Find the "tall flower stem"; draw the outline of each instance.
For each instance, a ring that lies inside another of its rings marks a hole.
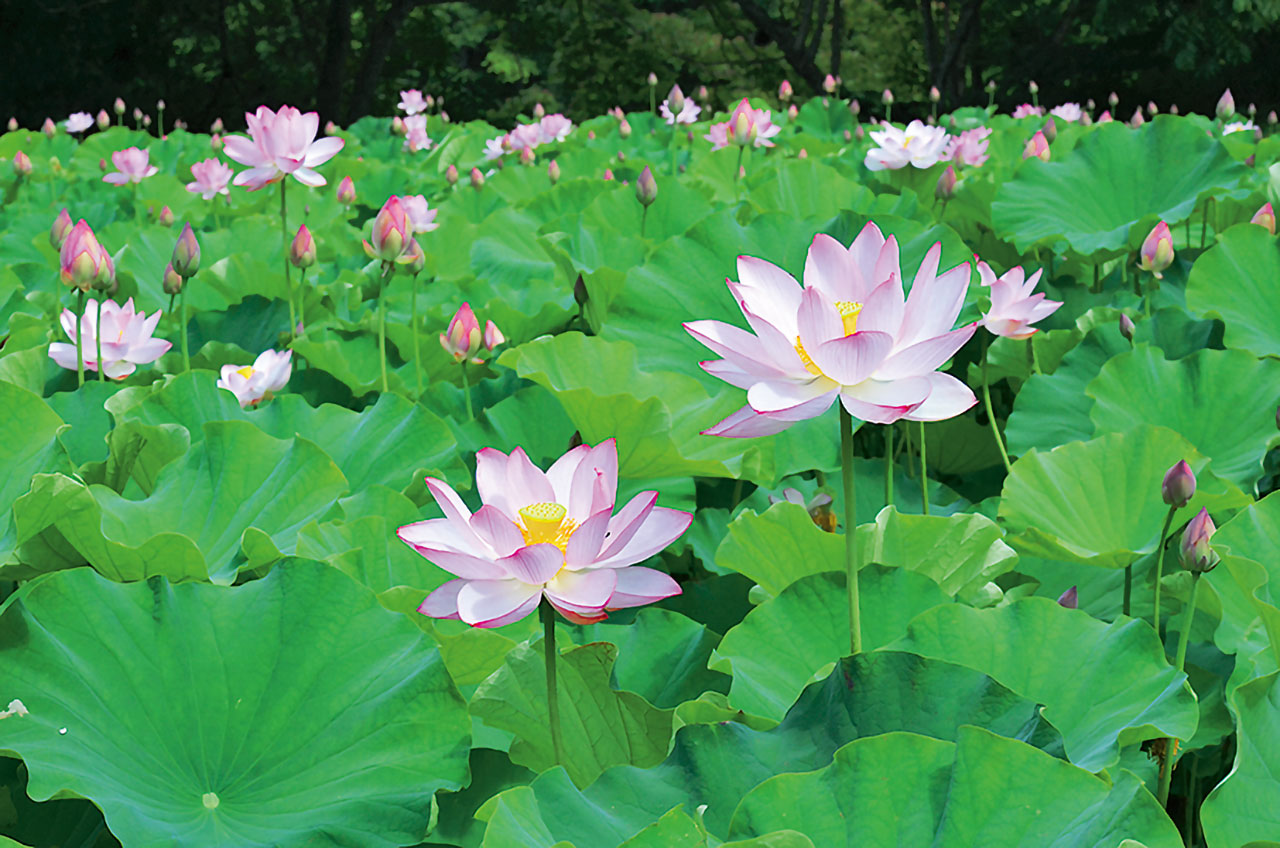
[[[1122,614],[1126,616],[1131,616],[1132,577],[1132,563],[1125,565],[1124,574],[1122,605]]]
[[[184,372],[190,371],[190,361],[188,339],[188,326],[186,300],[186,291],[190,278],[184,278],[179,293],[179,317],[181,348],[183,359]]]
[[[78,386],[84,385],[84,365],[82,345],[82,338],[85,292],[78,289],[77,295],[76,322],[76,331],[75,336],[77,355],[77,364]]]
[[[930,507],[926,459],[927,453],[927,448],[925,438],[924,423],[923,421],[919,423],[920,451],[920,466],[921,490],[923,510],[923,514],[927,516],[930,514]]]
[[[540,611],[544,629],[544,636],[543,640],[549,725],[555,765],[562,765],[562,741],[558,705],[557,666],[558,654],[555,643],[555,613],[550,604],[544,600],[540,607]]]
[[[989,341],[984,335],[982,354],[982,386],[985,409],[994,438],[999,450],[1007,473],[1011,473],[1011,465],[994,413],[990,397],[988,373],[988,355]]]
[[[377,292],[378,304],[377,318],[380,368],[381,376],[381,386],[384,393],[389,391],[386,354],[386,335],[385,292],[388,282],[394,271],[394,265],[390,262],[383,262],[381,275]]]
[[[420,360],[420,347],[418,333],[417,292],[417,274],[413,274],[411,285],[411,319],[410,326],[413,343],[413,350],[415,374],[416,392],[415,398],[420,398],[422,393],[421,365]]]
[[[1185,659],[1189,636],[1195,613],[1199,583],[1202,575],[1198,572],[1193,572],[1191,590],[1180,634],[1175,661],[1175,668],[1180,672],[1184,671]],[[1165,754],[1159,778],[1157,799],[1163,807],[1167,805],[1173,767],[1175,739],[1169,738],[1165,740]]]
[[[885,505],[893,505],[894,437],[894,430],[892,425],[885,425],[884,429],[885,437],[885,456],[884,485]]]
[[[734,176],[735,186],[738,182],[742,172],[742,164],[746,148],[744,147],[739,147],[739,151],[735,168]]]
[[[297,320],[291,276],[289,256],[290,244],[287,224],[286,177],[280,180],[280,217],[283,246],[282,255],[283,256],[287,298],[290,316],[289,337],[293,338],[296,332]]]
[[[648,206],[644,205],[642,208],[642,217],[640,233],[641,237],[644,238],[645,234],[647,219]]]
[[[1168,511],[1160,535],[1156,563],[1153,616],[1153,625],[1158,636],[1160,632],[1161,602],[1161,583],[1163,562],[1168,534],[1172,521],[1177,510],[1176,506],[1171,506]]]
[[[467,414],[469,421],[474,420],[474,414],[467,371],[467,363],[464,359],[461,363],[461,369],[462,385]]]
[[[839,423],[841,439],[841,461],[844,507],[846,581],[850,629],[850,655],[861,653],[860,607],[858,579],[859,566],[856,539],[856,513],[852,417],[839,403]]]
[[[99,381],[103,381],[106,379],[104,365],[102,357],[102,303],[105,297],[101,295],[97,301],[97,311],[95,329],[96,357],[98,376]]]

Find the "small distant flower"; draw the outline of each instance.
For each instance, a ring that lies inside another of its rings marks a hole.
[[[814,524],[826,531],[834,533],[837,525],[836,515],[829,509],[833,499],[830,495],[819,492],[810,500],[806,502],[802,492],[792,487],[783,488],[782,498],[770,494],[768,498],[770,505],[785,502],[794,504],[805,508]]]
[[[1073,585],[1067,590],[1062,593],[1057,600],[1058,604],[1069,609],[1078,609],[1078,591],[1077,586]]]
[[[565,140],[574,127],[572,121],[559,113],[543,116],[537,125],[538,131],[538,139],[540,143],[546,143],[559,142]]]
[[[138,183],[143,179],[158,173],[158,167],[149,164],[149,152],[135,147],[111,153],[111,161],[118,171],[107,174],[103,177],[103,181],[118,185]]]
[[[316,245],[313,236],[304,224],[298,230],[290,246],[289,259],[294,266],[303,269],[308,268],[316,262]]]
[[[1037,131],[1024,147],[1023,155],[1023,159],[1036,158],[1046,162],[1050,160],[1050,147],[1047,139],[1042,131]]]
[[[80,133],[94,126],[94,118],[89,112],[78,112],[70,115],[64,122],[64,127],[68,133]]]
[[[346,143],[336,136],[316,140],[319,121],[317,112],[301,113],[298,109],[284,104],[276,113],[264,105],[259,107],[255,113],[245,113],[249,136],[229,135],[224,140],[226,154],[235,161],[250,166],[249,170],[236,174],[234,185],[244,185],[250,190],[257,190],[291,175],[301,183],[313,187],[325,185],[327,180],[314,169],[334,157]]]
[[[506,341],[505,337],[494,322],[491,320],[487,320],[483,336],[483,344],[486,350],[491,352]]]
[[[1224,91],[1216,105],[1216,114],[1218,118],[1225,119],[1235,114],[1235,103],[1231,92],[1228,87]]]
[[[107,113],[105,109],[100,109],[96,116],[95,121],[99,130],[105,130],[109,128],[111,122],[109,114]]]
[[[1245,120],[1226,123],[1221,130],[1224,136],[1239,132],[1251,132],[1258,129],[1252,120]]]
[[[735,108],[728,121],[714,124],[709,129],[709,134],[704,137],[713,144],[712,150],[719,150],[731,144],[742,147],[754,146],[772,147],[775,143],[769,140],[781,131],[781,127],[772,122],[770,110],[753,109],[744,97]]]
[[[993,130],[986,127],[980,127],[965,131],[949,140],[942,156],[943,160],[950,160],[972,166],[980,166],[989,158],[988,154],[989,138]]]
[[[1264,227],[1270,234],[1275,235],[1277,231],[1277,219],[1271,203],[1268,202],[1258,209],[1249,221],[1252,223]]]
[[[1220,562],[1220,557],[1211,545],[1211,540],[1217,528],[1206,510],[1202,508],[1200,512],[1189,522],[1183,534],[1180,545],[1180,558],[1184,568],[1194,573],[1205,573],[1212,570]]]
[[[273,393],[282,390],[290,379],[292,351],[277,352],[271,349],[260,354],[252,365],[238,367],[233,364],[222,365],[220,378],[216,385],[233,393],[242,407],[253,407],[270,398]]]
[[[400,92],[401,99],[397,106],[411,116],[415,115],[426,110],[429,106],[420,91],[415,89],[405,90]]]
[[[1099,117],[1096,123],[1101,124],[1112,122],[1114,120],[1109,110],[1105,110]]]
[[[406,129],[406,134],[403,148],[411,152],[415,152],[429,148],[432,142],[426,131],[426,123],[427,119],[425,114],[415,114],[404,119],[404,125]]]
[[[407,195],[399,199],[412,225],[414,233],[430,232],[438,228],[439,224],[435,223],[439,209],[429,209],[427,200],[424,195]]]
[[[73,229],[73,223],[66,208],[63,208],[55,218],[50,230],[50,243],[53,248],[60,251],[64,242]]]
[[[1079,122],[1083,116],[1083,111],[1079,103],[1073,102],[1068,102],[1055,107],[1050,111],[1050,115],[1061,119],[1067,122]]]
[[[1014,339],[1026,339],[1039,330],[1031,325],[1047,317],[1061,307],[1063,303],[1046,300],[1044,293],[1032,293],[1043,272],[1038,270],[1028,278],[1021,266],[1014,267],[998,278],[986,262],[978,261],[977,269],[982,285],[988,289],[992,304],[980,323],[994,334]]]
[[[789,81],[784,79],[779,86],[778,95],[779,99],[784,102],[789,101],[793,95],[793,88]]]
[[[942,127],[931,127],[918,120],[912,120],[904,130],[887,123],[881,123],[881,129],[871,131],[870,136],[878,146],[868,151],[864,160],[865,167],[873,171],[901,169],[909,164],[918,169],[929,168],[941,159],[948,144],[948,135]]]
[[[336,193],[336,198],[341,205],[349,206],[356,200],[356,192],[351,176],[345,176],[339,184]]]
[[[399,196],[391,195],[375,217],[372,225],[371,240],[363,242],[365,252],[372,259],[376,259],[386,262],[393,262],[399,257],[413,233],[413,225]]]
[[[26,176],[31,174],[33,170],[33,163],[27,154],[23,151],[19,150],[15,154],[13,159],[12,166],[14,173],[19,176]]]
[[[664,100],[660,106],[660,114],[668,125],[687,124],[696,123],[702,108],[695,103],[692,98],[683,98],[679,110],[674,114],[669,106],[669,100]]]
[[[832,74],[828,73],[825,76],[822,82],[822,88],[827,94],[831,94],[835,92],[838,86],[838,83],[836,79]]]
[[[1016,107],[1013,113],[1013,118],[1018,119],[1035,116],[1040,116],[1044,114],[1042,107],[1038,107],[1028,103],[1023,103]]]
[[[138,365],[153,362],[169,350],[172,346],[170,342],[152,337],[162,313],[158,310],[149,317],[135,309],[131,298],[122,307],[111,300],[102,301],[102,324],[98,328],[97,301],[89,297],[80,323],[82,355],[85,369],[98,371],[97,353],[99,334],[101,339],[103,373],[110,379],[121,379],[133,373]],[[49,355],[59,366],[71,370],[78,370],[76,346],[76,315],[69,309],[64,309],[59,322],[72,343],[55,342],[49,346]]]
[[[542,133],[539,124],[524,124],[516,127],[506,136],[510,149],[516,151],[535,148],[542,142]]]
[[[210,158],[197,163],[191,166],[191,174],[195,181],[186,185],[187,192],[200,193],[203,199],[210,200],[219,194],[228,195],[229,190],[228,186],[233,176],[233,172],[231,168],[216,158]]]

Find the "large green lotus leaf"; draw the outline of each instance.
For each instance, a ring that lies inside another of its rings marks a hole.
[[[851,180],[829,165],[814,158],[781,160],[774,168],[752,175],[748,180],[747,200],[763,212],[780,212],[796,218],[830,219],[846,209],[869,210],[876,198],[871,189]]]
[[[729,705],[746,713],[781,721],[806,685],[831,664],[850,653],[849,612],[844,573],[830,572],[803,577],[750,612],[740,624],[728,631],[713,654],[709,667],[733,675]],[[870,565],[859,571],[862,649],[869,652],[890,643],[905,634],[908,622],[921,612],[952,601],[931,579],[908,570]]]
[[[1197,474],[1197,491],[1189,506],[1192,514],[1202,507],[1214,510],[1239,506],[1250,501],[1236,487],[1209,474],[1207,461],[1187,440],[1170,430],[1143,425],[1122,433],[1111,433],[1087,442],[1073,442],[1043,453],[1034,449],[1017,460],[1005,481],[998,516],[1009,533],[1008,542],[1022,554],[1113,568],[1128,566],[1141,555],[1154,552],[1168,507],[1161,498],[1160,484],[1167,470],[1185,459]]]
[[[458,792],[440,792],[436,798],[439,808],[438,820],[428,836],[426,845],[478,846],[483,838],[485,824],[474,817],[477,810],[488,800],[508,788],[526,785],[536,776],[526,769],[512,764],[504,752],[481,747],[473,747],[470,752],[469,768],[470,782]]]
[[[742,840],[736,840],[722,844],[721,848],[815,848],[813,842],[805,835],[797,831],[786,829],[761,836]]]
[[[1221,619],[1213,641],[1226,653],[1237,653],[1248,644],[1248,633],[1260,616],[1268,633],[1276,659],[1280,662],[1280,613],[1275,602],[1280,601],[1280,557],[1276,541],[1280,536],[1280,494],[1273,494],[1239,511],[1214,534],[1214,547],[1223,557],[1222,566],[1207,573],[1205,580],[1221,602]]]
[[[104,810],[109,827],[125,844],[150,845],[160,833],[180,844],[219,846],[304,846],[330,841],[392,848],[419,840],[427,827],[432,792],[456,788],[466,779],[469,726],[464,705],[428,637],[400,616],[381,608],[373,594],[328,566],[299,560],[276,569],[264,579],[234,588],[196,584],[172,585],[160,578],[137,584],[116,584],[86,569],[61,572],[32,582],[13,597],[0,614],[0,674],[7,692],[24,700],[30,715],[0,723],[0,749],[21,755],[31,773],[29,793],[38,800],[67,791],[89,798]]]
[[[608,766],[631,764],[646,767],[658,764],[666,754],[672,730],[672,711],[657,709],[635,693],[613,690],[608,683],[618,651],[611,643],[592,643],[562,653],[557,664],[560,720],[563,737],[562,754],[567,761],[562,763],[577,784],[587,786]],[[545,670],[541,641],[532,646],[520,645],[510,652],[503,667],[479,686],[471,701],[471,713],[492,727],[517,734],[510,751],[512,761],[539,772],[556,765],[549,732]]]
[[[1112,848],[1127,836],[1141,838],[1149,847],[1174,848],[1182,845],[1178,830],[1132,772],[1122,770],[1111,783],[1027,745],[976,727],[964,727],[955,743],[900,732],[856,740],[838,751],[832,765],[811,773],[779,775],[762,784],[745,797],[734,816],[731,835],[737,837],[789,828],[806,834],[817,846],[857,845],[869,848],[906,848],[930,844],[936,848],[968,848],[979,845],[994,848]]]
[[[981,610],[950,604],[922,613],[909,624],[907,636],[890,646],[981,670],[1017,693],[1043,704],[1045,717],[1063,734],[1067,756],[1076,764],[1093,772],[1109,767],[1118,761],[1119,747],[1166,735],[1189,741],[1197,726],[1196,702],[1185,675],[1170,666],[1158,638],[1147,622],[1123,617],[1110,625],[1041,597],[1028,597],[999,608]]]
[[[70,429],[61,434],[61,440],[72,462],[78,465],[88,462],[105,460],[108,452],[106,437],[112,426],[111,417],[104,407],[104,402],[121,389],[118,383],[90,380],[82,387],[72,392],[59,392],[48,398],[47,402],[63,421],[71,425]]]
[[[656,176],[659,188],[657,198],[643,216],[643,207],[637,202],[633,191],[617,190],[602,192],[583,213],[584,219],[612,232],[637,236],[641,234],[642,216],[644,220],[644,237],[651,242],[663,242],[673,237],[682,237],[712,210],[705,193],[686,183],[679,182],[659,172]]]
[[[1257,225],[1243,224],[1231,228],[1218,235],[1217,243],[1197,260],[1190,273],[1186,293],[1187,305],[1190,310],[1202,316],[1221,319],[1225,325],[1226,347],[1247,350],[1259,356],[1280,355],[1280,300],[1275,296],[1274,283],[1280,276],[1280,248],[1275,237]]]
[[[258,543],[270,542],[277,555],[294,551],[298,532],[304,525],[323,516],[349,487],[346,480],[331,458],[306,439],[276,440],[244,420],[205,423],[203,440],[182,459],[165,466],[150,497],[130,501],[104,485],[85,486],[60,475],[52,475],[15,505],[15,516],[22,542],[54,528],[85,562],[115,580],[139,580],[160,573],[175,579],[210,578],[218,582],[232,583],[240,565],[241,539],[252,531]]]
[[[1230,698],[1238,724],[1236,753],[1230,773],[1208,796],[1201,808],[1202,827],[1209,848],[1233,848],[1257,841],[1273,839],[1280,833],[1280,763],[1280,672],[1274,672],[1239,687]]]
[[[0,830],[6,835],[0,838],[2,848],[43,848],[47,846],[75,846],[79,848],[120,848],[120,844],[106,827],[101,811],[90,802],[82,798],[53,799],[38,804],[27,795],[28,772],[21,760],[10,757],[0,757]]]
[[[1249,492],[1262,472],[1262,460],[1269,447],[1280,438],[1276,431],[1275,411],[1280,397],[1280,361],[1272,359],[1259,360],[1245,350],[1203,350],[1176,361],[1168,361],[1158,349],[1142,345],[1109,361],[1086,390],[1095,400],[1091,416],[1100,433],[1121,432],[1146,424],[1170,428],[1184,437],[1209,459],[1212,472]]]
[[[30,489],[32,475],[58,468],[66,463],[66,453],[58,438],[59,431],[64,425],[62,418],[39,396],[19,386],[0,380],[0,466],[5,470],[0,482],[0,563],[7,559],[17,545],[12,511],[13,503]]]
[[[1001,185],[991,209],[996,234],[1011,239],[1019,251],[1060,238],[1082,257],[1098,258],[1117,255],[1128,247],[1132,227],[1148,215],[1175,223],[1189,217],[1201,197],[1219,195],[1235,188],[1248,171],[1232,159],[1223,146],[1186,121],[1163,115],[1135,130],[1119,122],[1094,128],[1068,157],[1048,163],[1024,163],[1014,178]]]

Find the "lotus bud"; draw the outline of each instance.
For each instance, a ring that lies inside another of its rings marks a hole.
[[[1235,112],[1235,106],[1233,97],[1229,88],[1226,88],[1216,104],[1216,116],[1220,119],[1225,119],[1231,117]]]
[[[481,190],[485,183],[485,175],[477,168],[473,167],[470,173],[470,183],[473,189],[477,191]]]
[[[682,111],[685,104],[685,98],[678,84],[674,84],[669,91],[667,97],[667,105],[670,112],[677,115]]]
[[[1038,94],[1039,90],[1038,84],[1033,80],[1028,82],[1028,89],[1031,94],[1034,95]]]
[[[1112,122],[1114,120],[1109,110],[1105,110],[1099,117],[1097,123],[1102,124]]]
[[[1267,202],[1257,210],[1250,220],[1251,223],[1264,227],[1270,234],[1275,235],[1277,231],[1277,219],[1271,203]]]
[[[739,111],[731,129],[734,143],[743,148],[751,146],[755,139],[756,133],[756,128],[751,118],[746,111]]]
[[[703,101],[709,101],[709,92],[706,85],[700,85],[697,94],[698,100]]]
[[[403,119],[399,116],[397,116],[392,119],[391,126],[391,130],[394,135],[401,136],[405,136],[408,131]]]
[[[73,223],[68,213],[67,209],[63,208],[55,219],[50,231],[50,244],[56,250],[60,250],[63,244],[73,227]]]
[[[99,130],[105,130],[110,127],[111,120],[109,115],[105,109],[100,109],[96,116],[96,124]]]
[[[1046,118],[1046,120],[1042,128],[1045,137],[1048,142],[1051,143],[1056,140],[1058,133],[1056,127],[1056,123],[1053,117]]]
[[[778,96],[780,101],[787,102],[792,98],[794,92],[792,86],[788,80],[784,79],[781,83],[778,90]]]
[[[886,88],[882,93],[882,103],[887,106],[894,104],[894,96],[890,89]]]
[[[614,181],[614,172],[610,169],[606,168],[604,172],[603,179],[605,181]]]
[[[19,124],[16,117],[11,117],[8,122],[8,130],[11,132],[16,132],[19,128]]]
[[[1074,585],[1061,594],[1057,600],[1058,604],[1063,607],[1069,609],[1078,609],[1078,593],[1077,586]]]
[[[561,170],[556,160],[552,160],[548,166],[548,176],[551,184],[555,185],[561,177]]]
[[[1033,137],[1028,142],[1024,148],[1023,160],[1034,157],[1046,162],[1050,159],[1049,144],[1043,132],[1037,131]]]
[[[788,104],[787,111],[788,119],[793,121],[798,118],[799,111],[795,103]]]
[[[1086,102],[1086,109],[1088,112],[1092,112],[1095,110],[1096,106],[1095,100],[1092,98],[1088,98]]]
[[[398,196],[392,194],[380,209],[373,222],[370,241],[363,242],[366,253],[370,258],[392,263],[403,251],[412,233],[412,224]]]
[[[487,320],[483,336],[483,344],[486,350],[491,352],[506,341],[505,337],[496,325],[492,320]]]
[[[632,128],[628,121],[624,117],[619,124],[619,135],[625,139],[630,137],[632,133]]]
[[[519,162],[523,165],[531,165],[535,159],[535,153],[532,147],[526,147],[521,149],[519,156]]]
[[[440,344],[457,362],[461,363],[470,358],[479,350],[483,340],[483,335],[473,311],[465,301],[452,318],[445,332],[440,334]]]
[[[19,150],[15,153],[12,164],[14,173],[19,177],[26,176],[32,173],[33,169],[32,161],[24,151]]]
[[[100,244],[88,223],[81,218],[67,235],[60,248],[60,275],[63,282],[87,293],[96,282],[114,280],[114,269],[109,255]]]
[[[443,123],[450,123],[450,117],[448,113],[442,109],[439,114],[440,118]]]
[[[935,199],[944,200],[951,198],[954,194],[958,180],[953,165],[949,164],[946,169],[937,181],[935,188]]]
[[[1174,250],[1172,237],[1168,225],[1162,220],[1152,230],[1145,239],[1141,247],[1139,266],[1142,270],[1149,271],[1158,279],[1162,279],[1162,272],[1172,264],[1174,257]]]
[[[994,80],[990,80],[986,85],[985,89],[988,94],[994,94],[997,88],[996,82]]]
[[[579,273],[574,283],[573,294],[575,301],[579,307],[584,307],[588,301],[588,292],[582,274]]]
[[[1153,101],[1149,101],[1147,105],[1147,110],[1148,116],[1155,117],[1159,113],[1159,109],[1157,105]]]
[[[185,278],[192,278],[200,268],[201,254],[200,247],[191,225],[186,223],[174,247],[171,264],[176,272]]]
[[[458,182],[459,176],[457,166],[451,163],[446,169],[445,174],[446,181],[450,186],[454,186]]]
[[[1193,471],[1184,459],[1170,468],[1163,479],[1161,487],[1162,499],[1166,505],[1176,508],[1180,508],[1186,506],[1194,495],[1196,490],[1196,480]]]
[[[1135,325],[1132,319],[1127,314],[1121,313],[1119,320],[1119,330],[1121,334],[1128,342],[1133,343],[1135,329]]]
[[[349,207],[356,199],[356,193],[353,181],[350,176],[344,176],[338,186],[336,193],[336,198],[339,203],[345,207]]]
[[[114,99],[113,110],[117,116],[123,116],[126,111],[126,105],[122,98],[118,97]]]
[[[926,124],[929,126],[937,126],[936,118],[931,114],[926,117]]]
[[[133,109],[132,115],[135,122],[140,123],[143,117],[142,111],[139,106]]]
[[[535,119],[541,120],[546,114],[545,108],[541,102],[537,102],[532,110],[532,114]]]
[[[651,71],[648,75],[647,82],[650,87],[656,87],[658,80],[656,73]]]
[[[845,129],[842,135],[843,139],[846,143],[850,143],[853,139],[854,135],[849,129]],[[862,129],[860,125],[858,129],[860,133]],[[859,135],[859,139],[861,139],[861,135]]]
[[[144,114],[142,120],[142,124],[144,128],[148,128],[151,126],[152,120],[151,116],[148,114]]]
[[[1280,121],[1280,116],[1278,116],[1276,110],[1271,110],[1267,116],[1267,124],[1273,127]]]
[[[331,120],[326,122],[324,129],[325,136],[335,136],[339,131],[339,127]]]
[[[225,130],[224,123],[220,116],[214,120],[211,126],[211,133],[218,134],[222,134]]]
[[[171,264],[167,264],[162,276],[162,288],[165,293],[171,295],[176,295],[180,293],[184,282],[183,278],[175,271]]]
[[[174,215],[169,206],[165,205],[157,215],[157,222],[161,225],[167,227],[172,226],[174,222]]]
[[[822,82],[822,88],[826,93],[831,94],[835,93],[837,86],[837,82],[835,78],[832,74],[828,73],[824,78]]]
[[[316,262],[316,246],[313,236],[304,224],[298,230],[290,246],[289,259],[294,266],[301,269],[308,268]]]
[[[395,261],[398,270],[412,276],[419,274],[425,268],[425,255],[420,245],[415,238],[411,237],[403,251]]]
[[[854,129],[853,137],[858,141],[862,141],[865,136],[865,131],[862,125],[860,124]],[[845,140],[849,141],[848,131],[846,130]]]
[[[1108,96],[1108,103],[1111,109],[1115,109],[1119,102],[1119,98],[1116,92],[1112,91]]]
[[[107,170],[107,164],[105,158],[99,158],[99,170],[105,173]],[[60,163],[54,163],[54,159],[51,159],[51,163],[55,164],[55,170],[60,170]]]
[[[1221,559],[1211,546],[1211,540],[1216,528],[1206,509],[1203,509],[1189,522],[1182,536],[1180,547],[1180,558],[1183,566],[1193,573],[1202,574],[1212,570]]]
[[[56,136],[56,126],[50,118],[46,118],[42,126],[41,132],[48,138],[52,139]]]
[[[647,207],[655,201],[658,193],[658,186],[649,166],[646,165],[637,179],[636,190],[636,197],[643,207]]]
[[[941,98],[940,90],[935,86],[931,86],[929,90],[928,96],[931,103],[938,103]]]
[[[1140,107],[1136,108],[1129,122],[1129,125],[1134,128],[1138,128],[1146,122]]]
[[[1246,110],[1248,115],[1252,118],[1256,117],[1257,111],[1256,103],[1249,103]]]
[[[1176,103],[1171,103],[1169,109],[1169,113],[1174,116],[1179,116],[1180,112],[1179,108]]]

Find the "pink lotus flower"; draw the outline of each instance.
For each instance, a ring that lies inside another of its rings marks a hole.
[[[948,136],[944,127],[928,126],[918,120],[912,120],[904,130],[883,122],[880,130],[869,133],[878,146],[868,151],[864,160],[865,167],[873,171],[901,169],[909,164],[918,169],[927,169],[939,161],[943,156],[948,144]]]
[[[435,222],[439,209],[429,209],[427,200],[424,195],[401,196],[400,201],[412,225],[414,233],[419,233],[433,231],[440,225]]]
[[[233,184],[246,186],[250,190],[258,190],[291,174],[302,184],[314,187],[325,185],[326,179],[314,169],[336,155],[344,145],[344,140],[335,136],[316,140],[319,125],[317,112],[301,113],[298,109],[284,104],[276,113],[263,105],[253,114],[245,113],[250,138],[232,134],[224,139],[226,154],[234,160],[251,168],[236,175]]]
[[[138,183],[143,179],[158,173],[158,168],[149,164],[149,152],[135,147],[130,148],[111,153],[111,161],[118,171],[104,175],[103,181],[118,185]]]
[[[712,150],[719,150],[731,144],[742,147],[773,147],[775,143],[769,140],[781,131],[781,127],[771,122],[771,111],[762,109],[753,109],[744,97],[735,108],[728,121],[711,125],[705,138],[713,144]]]
[[[1067,102],[1055,107],[1049,111],[1051,115],[1067,122],[1079,122],[1084,114],[1080,104],[1075,102]]]
[[[273,350],[267,350],[260,354],[252,365],[238,367],[233,364],[222,365],[220,377],[216,385],[233,393],[242,407],[252,407],[270,398],[271,394],[284,388],[291,376],[291,351],[278,352]]]
[[[1061,306],[1062,302],[1046,301],[1044,293],[1032,294],[1043,272],[1038,270],[1028,278],[1021,266],[1014,267],[998,278],[986,262],[978,261],[976,266],[982,285],[988,287],[992,304],[980,323],[994,334],[1014,339],[1025,339],[1039,331],[1030,325],[1052,314]]]
[[[404,121],[406,136],[403,149],[413,152],[429,148],[432,142],[426,132],[426,115],[419,114],[407,117]]]
[[[504,134],[505,135],[487,140],[485,144],[484,158],[488,161],[500,158],[506,154],[510,147],[510,139],[508,135]]]
[[[1151,272],[1157,279],[1162,279],[1162,272],[1172,264],[1174,257],[1174,249],[1171,233],[1166,222],[1161,221],[1150,232],[1144,240],[1140,250],[1139,266],[1142,270]]]
[[[509,133],[507,137],[510,148],[515,151],[535,148],[543,142],[543,135],[539,124],[526,124],[518,126]]]
[[[229,195],[228,186],[233,176],[233,172],[231,168],[216,158],[210,158],[197,163],[191,166],[191,174],[195,182],[186,184],[186,191],[200,194],[204,200],[211,200],[218,194]]]
[[[115,276],[113,261],[109,253],[102,247],[93,231],[86,221],[81,218],[66,234],[60,246],[60,277],[64,283],[86,292],[96,285],[109,285]],[[54,225],[56,230],[62,220],[60,215]]]
[[[539,143],[547,143],[563,141],[573,129],[573,123],[561,113],[543,116],[537,125]]]
[[[679,112],[673,113],[668,105],[668,101],[664,100],[660,106],[660,114],[668,125],[687,124],[692,124],[696,122],[702,109],[690,98],[684,98]]]
[[[1224,136],[1239,132],[1254,132],[1257,128],[1252,120],[1229,122],[1224,125],[1221,132]]]
[[[97,371],[100,364],[97,359],[98,340],[101,335],[102,365],[105,376],[114,379],[121,379],[133,373],[137,365],[153,362],[169,350],[171,342],[151,337],[163,313],[157,309],[150,317],[135,310],[132,298],[121,307],[111,300],[102,301],[101,327],[98,326],[97,301],[91,298],[86,301],[85,311],[80,323],[83,361],[86,369]],[[49,355],[60,367],[78,371],[76,345],[76,315],[69,309],[65,309],[60,317],[60,324],[72,343],[55,342],[49,346]]]
[[[1043,108],[1035,106],[1027,103],[1023,103],[1016,107],[1013,113],[1013,118],[1018,119],[1027,117],[1040,116],[1044,114]]]
[[[1037,131],[1024,147],[1023,155],[1023,159],[1036,158],[1046,162],[1050,160],[1050,150],[1048,140],[1042,131]]]
[[[966,384],[937,370],[976,332],[977,322],[951,330],[963,305],[971,271],[965,264],[938,275],[941,243],[932,246],[915,275],[909,298],[904,296],[896,238],[885,238],[874,223],[868,223],[848,249],[827,235],[817,234],[806,258],[803,289],[787,272],[759,258],[738,257],[738,283],[727,283],[755,334],[715,320],[685,323],[685,330],[724,359],[700,363],[707,372],[747,391],[747,405],[705,432],[709,435],[744,437],[769,435],[825,412],[838,397],[849,413],[869,423],[891,423],[899,419],[934,421],[956,416],[977,402]]]
[[[1101,124],[1112,122],[1114,120],[1109,110],[1105,110],[1098,118],[1096,123]]]
[[[965,131],[950,139],[942,155],[942,159],[958,162],[972,166],[980,166],[989,158],[988,154],[989,138],[993,130],[986,127],[980,127]]]
[[[417,609],[429,617],[459,619],[475,627],[496,627],[519,621],[534,611],[543,597],[570,622],[589,623],[605,618],[608,610],[639,606],[681,593],[678,585],[664,572],[635,565],[662,551],[688,528],[693,518],[688,513],[656,506],[657,492],[641,492],[614,515],[618,468],[615,442],[611,438],[594,447],[584,445],[571,449],[543,473],[518,446],[509,456],[489,447],[477,453],[476,484],[483,506],[473,514],[448,483],[428,476],[425,482],[445,516],[399,527],[396,535],[413,549],[457,578],[435,589]]]
[[[1250,220],[1251,223],[1264,227],[1270,234],[1275,235],[1277,230],[1277,222],[1276,215],[1270,202],[1268,202],[1257,210]]]
[[[90,113],[84,112],[78,112],[70,115],[64,123],[65,128],[68,133],[79,133],[88,129],[94,125],[94,118]]]
[[[425,111],[429,106],[419,90],[413,89],[408,90],[403,90],[400,92],[401,100],[397,105],[401,110],[405,111],[408,115],[412,116]]]
[[[486,350],[491,352],[506,341],[505,337],[497,326],[492,320],[488,320],[484,331],[483,340],[483,344]]]
[[[484,360],[473,358],[483,344],[483,336],[477,319],[469,303],[464,302],[452,318],[445,332],[440,334],[440,344],[457,362],[462,363],[471,358],[472,363],[479,364]]]

